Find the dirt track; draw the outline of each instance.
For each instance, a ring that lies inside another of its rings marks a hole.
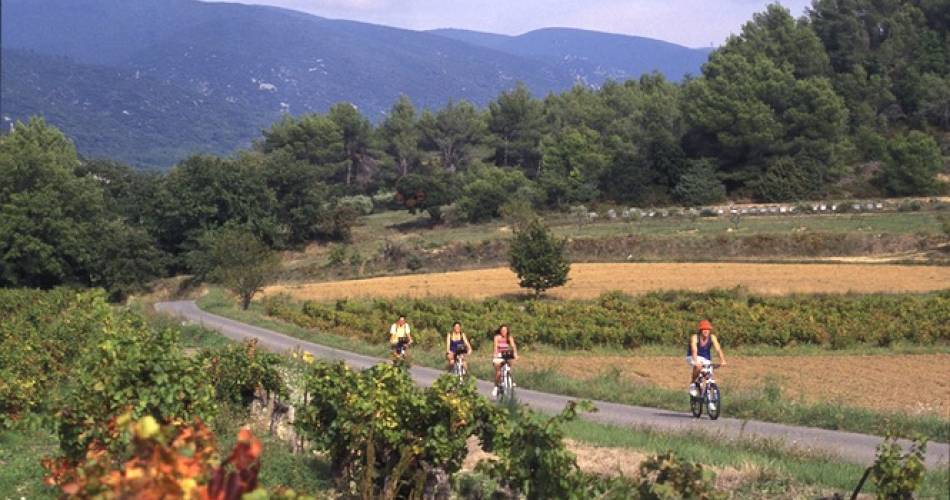
[[[834,264],[677,263],[610,263],[606,264],[573,264],[568,285],[548,292],[552,296],[568,299],[593,298],[608,290],[619,290],[633,294],[659,290],[684,289],[698,291],[742,285],[754,293],[776,295],[792,293],[901,292],[921,292],[950,288],[950,267],[922,266]],[[514,274],[507,267],[481,270],[400,276],[299,285],[273,286],[266,289],[265,294],[286,292],[300,299],[326,300],[342,297],[371,296],[379,297],[452,295],[465,298],[475,298],[522,293]]]

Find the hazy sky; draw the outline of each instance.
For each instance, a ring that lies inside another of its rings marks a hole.
[[[543,27],[573,27],[656,38],[694,47],[722,43],[729,34],[737,32],[753,13],[763,10],[770,0],[490,0],[476,1],[454,0],[237,0],[243,3],[264,4],[289,8],[332,18],[349,19],[413,29],[426,29],[450,27],[509,34],[517,34]],[[811,0],[780,0],[781,4],[790,9],[795,18],[801,16]],[[236,1],[232,0],[207,0],[212,1]]]

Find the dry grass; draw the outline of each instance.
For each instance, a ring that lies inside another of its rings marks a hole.
[[[565,438],[565,446],[576,456],[578,467],[585,473],[608,477],[622,477],[633,480],[640,476],[639,465],[649,456],[632,448],[599,446]],[[742,489],[747,489],[752,485],[777,481],[780,477],[776,472],[759,464],[746,463],[738,467],[709,467],[716,474],[715,489],[722,492],[732,492]],[[772,491],[768,491],[768,497],[787,499],[815,498],[823,492],[821,488],[799,484],[790,484],[788,489],[781,494]],[[462,471],[472,471],[479,461],[493,458],[492,454],[484,452],[480,447],[476,438],[472,437],[468,441],[468,454],[462,465]],[[871,497],[864,495],[860,495],[861,500]],[[752,497],[748,494],[741,497]]]
[[[597,264],[573,264],[568,285],[548,292],[552,296],[565,299],[589,299],[609,290],[618,290],[632,294],[671,289],[701,291],[717,288],[732,288],[740,285],[757,294],[776,295],[792,293],[836,293],[855,292],[866,293],[923,292],[943,289],[950,286],[950,267],[922,266],[834,264],[680,263],[601,263]],[[507,267],[481,270],[401,276],[296,285],[280,285],[268,287],[265,294],[288,293],[298,299],[329,300],[344,297],[444,296],[449,295],[465,298],[478,298],[521,293],[515,276]]]
[[[569,450],[577,456],[578,467],[585,472],[605,476],[619,476],[631,478],[638,476],[640,463],[647,458],[645,454],[626,448],[603,447],[576,441],[569,439],[565,439],[565,443]],[[495,455],[483,451],[476,437],[470,437],[467,442],[468,448],[468,454],[462,465],[462,471],[471,471],[479,461],[492,459]]]
[[[725,391],[760,388],[766,382],[778,384],[785,395],[811,403],[834,402],[876,410],[890,410],[919,415],[950,416],[950,380],[947,376],[950,354],[910,355],[870,355],[735,357],[726,352],[729,364],[717,372],[717,378]],[[596,377],[600,371],[616,368],[628,379],[672,389],[685,389],[689,372],[684,360],[685,356],[667,357],[618,355],[610,356],[569,354],[554,356],[533,353],[529,356],[523,356],[519,364],[526,368],[539,369],[555,367],[556,371],[570,377],[584,379]]]

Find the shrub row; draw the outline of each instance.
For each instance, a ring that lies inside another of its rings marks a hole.
[[[630,348],[648,344],[683,345],[699,318],[710,318],[723,342],[732,346],[754,344],[781,346],[807,344],[839,348],[855,344],[886,346],[896,341],[930,344],[950,341],[950,330],[945,322],[950,315],[950,291],[919,295],[821,295],[778,297],[751,296],[738,289],[704,293],[682,292],[653,293],[635,298],[611,291],[592,301],[512,301],[497,299],[477,301],[452,298],[339,300],[334,302],[295,302],[285,296],[268,297],[264,302],[267,315],[310,328],[317,328],[373,342],[385,342],[389,324],[400,314],[405,314],[413,327],[415,340],[427,347],[444,342],[444,336],[454,321],[461,321],[475,349],[490,342],[491,332],[501,324],[509,324],[520,344],[541,343],[562,348],[587,349],[597,346]]]

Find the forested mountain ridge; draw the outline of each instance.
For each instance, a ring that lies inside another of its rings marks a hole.
[[[209,120],[193,122],[189,110],[180,110],[193,124],[183,129],[170,117],[151,124],[128,123],[128,138],[115,134],[115,123],[101,115],[86,116],[83,128],[67,118],[62,103],[25,102],[23,97],[7,100],[3,112],[11,119],[22,119],[40,112],[75,139],[82,154],[107,155],[139,165],[166,167],[183,158],[193,140],[177,148],[157,148],[145,138],[168,131],[170,141],[178,134],[176,130],[217,129],[222,139],[208,143],[201,151],[219,153],[246,143],[285,113],[295,115],[327,111],[332,104],[342,101],[352,102],[375,123],[382,119],[389,106],[402,94],[409,96],[418,107],[439,108],[451,100],[467,100],[481,106],[521,81],[537,96],[568,89],[577,82],[600,83],[607,77],[626,78],[656,69],[667,70],[663,57],[621,71],[603,65],[603,61],[563,60],[553,56],[535,57],[532,51],[499,50],[435,34],[319,17],[271,7],[178,0],[11,0],[3,2],[2,44],[5,49],[27,50],[42,56],[65,56],[80,64],[113,67],[116,73],[99,89],[88,79],[76,89],[79,102],[97,100],[93,94],[120,87],[133,93],[116,99],[127,102],[144,89],[133,90],[136,82],[150,81],[181,90],[169,103],[191,101],[197,95]],[[49,72],[49,61],[19,56],[14,70],[44,74],[48,87],[69,86],[70,71]],[[601,53],[616,54],[639,50],[620,37],[600,39]],[[673,79],[698,71],[705,54],[696,52],[701,57],[678,61]],[[236,114],[247,117],[223,123],[216,117]],[[5,82],[7,89],[22,88],[21,84]],[[5,80],[17,76],[11,69],[4,74]],[[120,84],[117,79],[135,77]],[[693,55],[692,49],[679,48]]]
[[[18,49],[2,49],[3,77],[0,83],[3,98],[0,109],[5,128],[14,120],[23,116],[41,115],[68,132],[85,156],[93,158],[115,158],[140,166],[166,165],[170,158],[184,158],[191,154],[202,152],[226,155],[238,148],[250,146],[250,138],[258,134],[264,125],[247,106],[218,102],[203,95],[160,80],[142,76],[141,72],[125,68],[79,64],[64,57],[48,56]]]
[[[689,75],[699,75],[699,69],[706,61],[712,49],[694,49],[654,39],[567,28],[544,28],[516,36],[509,36],[455,29],[441,29],[429,31],[432,33],[500,51],[543,61],[566,68],[579,81],[592,85],[600,85],[609,79],[625,80],[656,71],[673,81],[678,81]]]

